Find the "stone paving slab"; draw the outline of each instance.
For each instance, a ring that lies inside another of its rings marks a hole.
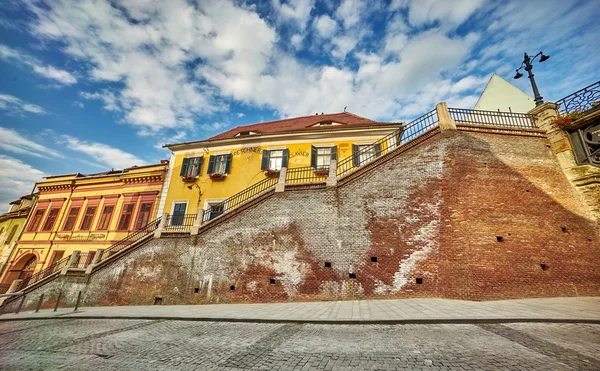
[[[0,321],[29,319],[76,318],[156,319],[256,322],[347,323],[468,323],[491,322],[577,322],[600,323],[600,297],[569,297],[565,298],[543,298],[478,302],[432,298],[310,302],[251,304],[218,304],[204,305],[83,307],[74,313],[73,308],[62,308],[55,312],[51,310],[42,310],[38,313],[33,312],[7,313],[0,315]]]

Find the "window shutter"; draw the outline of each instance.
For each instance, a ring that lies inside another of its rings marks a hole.
[[[180,176],[186,176],[187,174],[187,170],[189,166],[189,158],[184,158],[182,164],[181,170],[180,172]]]
[[[337,146],[332,146],[331,149],[331,160],[337,160]]]
[[[359,146],[355,144],[353,144],[352,147],[352,163],[354,167],[360,166],[359,155]]]
[[[209,158],[209,162],[207,172],[210,174],[214,173],[215,165],[216,161],[216,157],[214,156],[210,156]]]
[[[317,166],[317,149],[315,146],[311,146],[311,167],[316,168]]]
[[[199,176],[200,175],[203,163],[203,157],[198,157],[197,160],[198,163],[195,176]]]
[[[264,150],[263,153],[261,166],[261,170],[267,170],[269,169],[270,151],[266,150]]]
[[[381,143],[376,143],[374,144],[375,148],[375,157],[379,157],[381,154]]]
[[[287,148],[283,150],[282,167],[288,167],[288,161],[289,151]]]
[[[232,157],[232,154],[227,154],[226,157],[226,162],[225,173],[228,174],[230,173],[230,169]]]

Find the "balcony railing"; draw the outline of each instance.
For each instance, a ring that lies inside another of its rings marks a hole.
[[[164,231],[182,232],[189,231],[194,224],[197,217],[196,214],[187,214],[183,215],[168,215],[164,225]]]
[[[510,127],[523,128],[536,128],[533,116],[528,114],[507,112],[491,111],[452,108],[448,108],[449,114],[454,121],[458,123],[468,123]]]
[[[95,252],[81,252],[79,255],[78,260],[71,266],[69,268],[85,269],[91,262],[95,254]]]
[[[100,261],[104,261],[109,257],[123,250],[134,243],[152,233],[155,231],[160,223],[160,217],[155,220],[151,222],[144,227],[134,232],[125,238],[117,242],[108,248],[103,251],[101,256]]]
[[[217,204],[212,205],[209,209],[205,210],[202,221],[204,222],[211,220],[234,209],[252,199],[253,199],[267,191],[271,190],[278,183],[278,178],[274,177],[268,177],[263,180],[256,183],[240,192]]]
[[[66,267],[70,259],[70,255],[59,260],[42,270],[34,274],[25,280],[21,283],[21,287],[24,288],[28,287],[44,279],[54,275],[58,273],[65,267]]]
[[[358,152],[338,162],[337,167],[337,176],[345,176],[362,166],[374,160],[378,157],[391,151],[403,144],[438,126],[438,119],[436,110],[432,110],[399,129],[377,141],[369,146],[362,149]]]
[[[329,166],[322,167],[316,169],[310,166],[306,167],[303,167],[287,169],[286,177],[285,181],[286,185],[300,184],[319,183],[325,183],[327,179],[329,172]]]
[[[600,81],[599,81],[584,88],[561,99],[556,102],[559,106],[559,111],[562,116],[576,112],[583,112],[589,110],[594,102],[600,101]]]

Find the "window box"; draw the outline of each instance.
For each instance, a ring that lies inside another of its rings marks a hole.
[[[199,178],[196,176],[182,176],[181,178],[183,182],[194,182]]]
[[[329,168],[318,168],[314,169],[314,175],[324,176],[329,175]]]
[[[218,172],[216,173],[210,173],[208,174],[210,178],[210,179],[215,180],[222,180],[226,178],[227,174],[225,173]]]
[[[263,171],[265,176],[273,178],[275,177],[279,177],[280,173],[280,170],[276,169],[266,169]]]

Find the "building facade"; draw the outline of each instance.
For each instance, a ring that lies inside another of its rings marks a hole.
[[[0,275],[2,274],[6,267],[10,256],[21,234],[33,204],[37,195],[32,194],[21,197],[21,198],[10,203],[10,207],[7,213],[0,215]]]
[[[341,113],[314,115],[255,124],[237,127],[206,140],[166,145],[172,151],[169,172],[165,185],[159,213],[171,214],[170,223],[175,225],[183,222],[186,214],[191,219],[200,211],[213,210],[204,217],[209,219],[218,216],[229,197],[265,179],[280,177],[282,169],[306,169],[311,176],[321,176],[326,180],[331,159],[344,158],[356,154],[355,166],[377,155],[375,148],[372,153],[359,152],[381,138],[400,129],[403,124],[378,122],[346,112]]]
[[[2,283],[9,284],[16,279],[26,280],[33,274],[70,255],[75,251],[80,251],[79,267],[84,268],[91,262],[96,251],[110,246],[155,219],[164,177],[168,167],[168,160],[157,164],[133,167],[120,170],[88,175],[74,174],[51,176],[36,184],[39,194],[22,234],[11,254],[8,262],[9,266],[3,274]]]

